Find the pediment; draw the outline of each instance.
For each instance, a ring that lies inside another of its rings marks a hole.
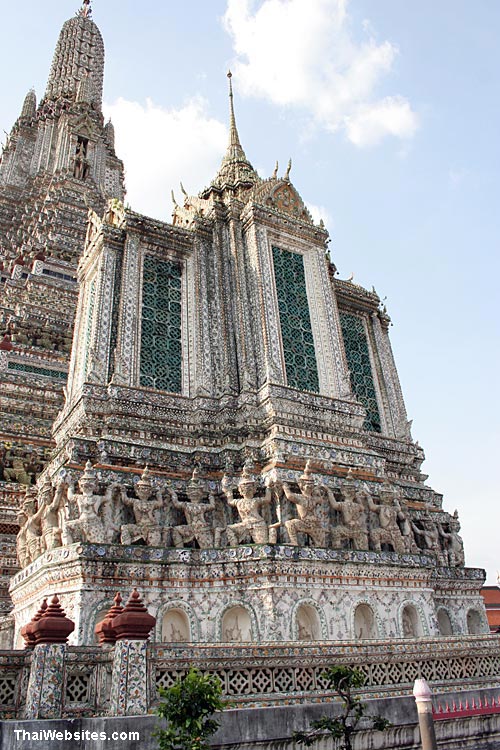
[[[75,134],[91,139],[95,133],[96,129],[95,125],[91,118],[87,115],[82,115],[75,118],[72,123],[72,129]]]
[[[253,199],[255,202],[311,224],[314,223],[310,213],[300,195],[293,185],[289,180],[272,178],[265,181],[254,190]]]

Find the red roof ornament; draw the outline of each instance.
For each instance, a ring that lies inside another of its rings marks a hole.
[[[114,645],[116,641],[116,633],[112,625],[112,620],[124,611],[124,608],[121,606],[122,598],[119,592],[114,596],[114,603],[105,616],[103,620],[98,623],[95,627],[95,632],[100,646],[109,645]]]
[[[32,631],[35,641],[35,645],[46,644],[67,643],[67,639],[70,633],[72,633],[75,627],[74,622],[67,618],[65,613],[61,606],[57,595],[54,595],[49,605],[39,620],[33,624]]]
[[[39,609],[30,622],[28,623],[21,629],[20,633],[23,638],[25,642],[25,648],[33,648],[35,645],[35,637],[33,633],[33,627],[34,623],[38,622],[46,612],[48,606],[46,597],[42,603]]]
[[[156,618],[149,614],[137,590],[134,589],[122,613],[116,616],[112,622],[112,627],[115,632],[117,641],[122,640],[147,640],[151,631],[156,623]]]

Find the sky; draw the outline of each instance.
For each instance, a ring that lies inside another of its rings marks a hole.
[[[265,0],[192,0],[188,3],[152,0],[93,0],[93,16],[104,37],[106,49],[104,113],[115,122],[117,154],[125,161],[129,204],[136,210],[169,221],[172,212],[171,189],[180,198],[180,180],[190,194],[196,194],[212,180],[225,150],[228,128],[227,69],[232,69],[238,130],[248,158],[263,177],[272,175],[276,159],[283,175],[289,158],[293,159],[291,179],[317,220],[322,217],[331,235],[331,255],[342,277],[378,291],[394,323],[390,333],[414,437],[428,456],[423,468],[433,489],[443,493],[445,510],[459,509],[468,566],[487,568],[489,584],[494,584],[500,564],[498,541],[500,519],[499,440],[500,410],[499,402],[500,338],[498,309],[499,251],[500,98],[498,94],[500,3],[496,0]],[[78,9],[78,0],[25,0],[21,3],[2,3],[2,27],[14,31],[2,35],[1,68],[0,131],[10,131],[30,86],[42,97],[61,24]]]

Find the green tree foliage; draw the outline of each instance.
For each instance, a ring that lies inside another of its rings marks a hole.
[[[389,721],[380,716],[365,716],[366,706],[359,697],[352,695],[353,691],[362,687],[365,683],[365,676],[361,670],[345,666],[338,666],[327,669],[322,675],[328,680],[328,687],[336,692],[342,701],[342,714],[336,718],[331,718],[326,716],[311,722],[311,729],[304,732],[294,732],[293,739],[298,743],[309,747],[319,738],[325,734],[337,740],[343,740],[343,746],[345,750],[352,750],[352,737],[355,732],[360,729],[360,722],[364,719],[363,728],[383,731],[392,725]]]
[[[155,735],[158,739],[160,750],[207,750],[209,738],[213,735],[219,726],[219,722],[213,718],[213,714],[224,710],[226,704],[221,700],[222,688],[219,679],[212,675],[203,674],[195,669],[191,669],[187,675],[167,690],[160,689],[160,696],[164,699],[157,709],[157,714],[167,720],[167,728],[156,730]]]

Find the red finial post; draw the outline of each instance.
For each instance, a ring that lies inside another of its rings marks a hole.
[[[149,614],[137,590],[134,589],[122,613],[113,618],[112,623],[112,627],[116,635],[116,640],[147,640],[151,631],[156,623],[156,618]]]
[[[50,603],[38,621],[34,622],[31,631],[35,640],[35,645],[48,644],[67,643],[67,639],[70,633],[74,630],[75,626],[74,622],[67,618],[65,613],[61,606],[57,595],[54,595]]]
[[[112,625],[112,620],[124,611],[121,605],[122,599],[120,593],[117,593],[114,598],[114,603],[102,621],[97,624],[95,628],[95,632],[100,646],[109,645],[114,645],[116,641],[116,633]]]
[[[23,626],[20,632],[21,635],[25,641],[25,648],[33,648],[35,645],[35,637],[33,633],[33,625],[37,622],[42,618],[46,611],[48,606],[46,597],[42,603],[39,609],[30,622]]]

